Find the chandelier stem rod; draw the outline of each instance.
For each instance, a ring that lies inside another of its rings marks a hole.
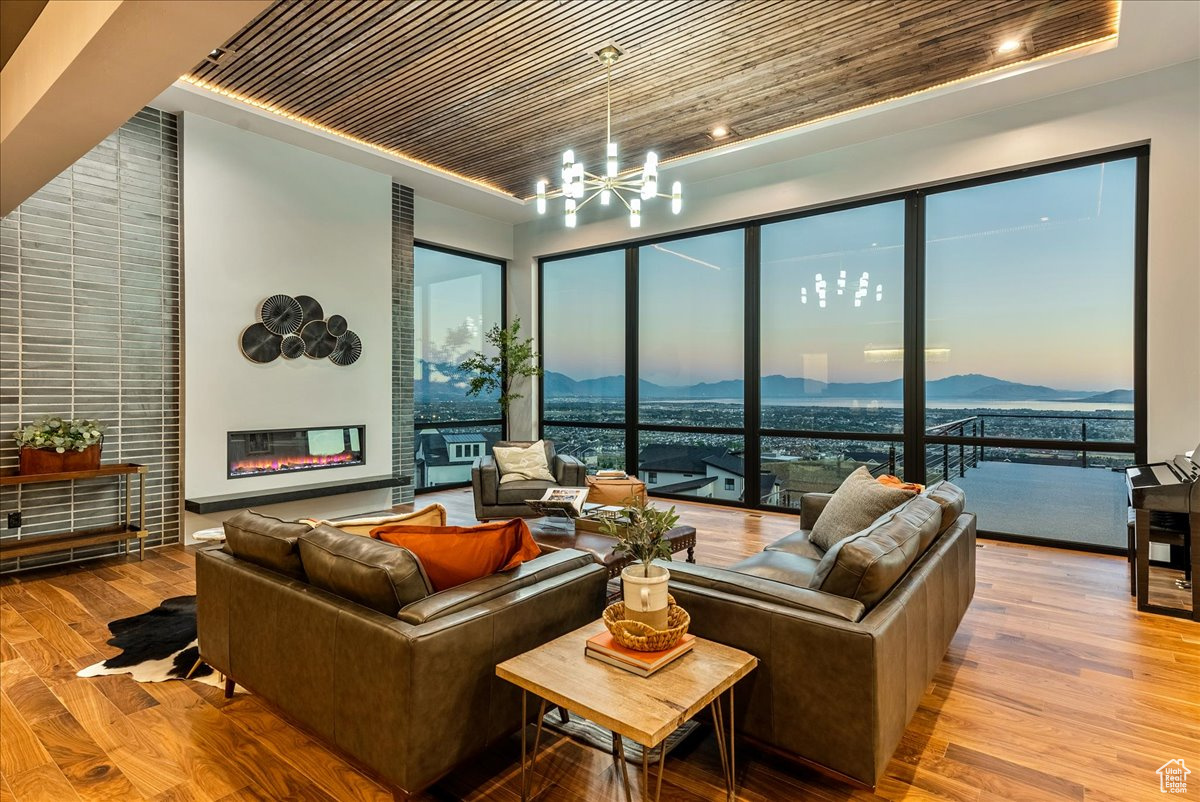
[[[612,65],[611,61],[606,64],[606,139],[605,148],[612,141],[611,132],[611,69]]]

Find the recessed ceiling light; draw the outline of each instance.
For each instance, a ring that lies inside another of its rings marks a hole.
[[[723,138],[729,135],[729,129],[725,126],[719,125],[712,128],[711,134],[713,138]]]
[[[717,142],[738,137],[738,132],[729,125],[721,124],[717,124],[704,135],[713,142]]]
[[[1004,55],[1010,54],[1018,51],[1021,47],[1021,41],[1017,39],[1006,39],[1000,43],[997,49],[997,53]]]

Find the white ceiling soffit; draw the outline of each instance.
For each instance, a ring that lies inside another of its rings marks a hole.
[[[731,144],[662,165],[664,173],[681,180],[695,182],[963,118],[1200,58],[1200,2],[1165,0],[1142,0],[1122,3],[1118,44],[1106,43],[859,110],[747,142]],[[179,81],[150,104],[165,111],[194,113],[389,175],[422,197],[505,222],[520,223],[536,218],[533,204],[406,159]]]

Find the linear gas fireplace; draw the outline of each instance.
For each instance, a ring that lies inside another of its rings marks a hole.
[[[351,426],[228,432],[228,478],[238,478],[361,465],[365,464],[365,425]]]

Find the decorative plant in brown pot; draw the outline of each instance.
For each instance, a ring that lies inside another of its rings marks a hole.
[[[92,470],[99,467],[103,436],[106,427],[96,419],[67,419],[56,416],[47,416],[30,425],[18,427],[12,436],[20,447],[20,473],[24,475]]]

